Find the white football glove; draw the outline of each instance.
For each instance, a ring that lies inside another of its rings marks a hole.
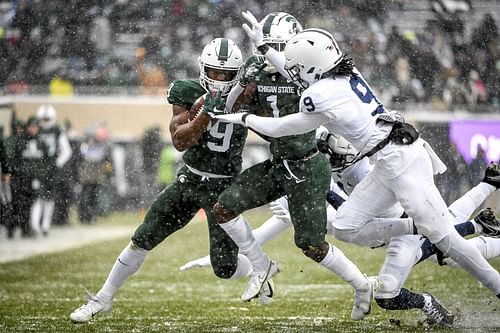
[[[277,201],[273,201],[269,203],[269,205],[270,209],[274,215],[278,218],[283,220],[283,222],[287,223],[291,223],[291,219],[290,215],[289,210]]]
[[[228,122],[245,126],[245,116],[250,114],[244,112],[239,112],[241,113],[225,114],[221,115],[217,115],[213,118],[223,121]]]
[[[211,266],[210,257],[208,256],[204,256],[206,257],[199,258],[191,261],[185,264],[179,268],[181,270],[179,271],[184,271],[197,267],[207,267]]]
[[[252,28],[250,28],[245,22],[242,26],[244,30],[250,39],[257,48],[265,44],[263,40],[263,35],[262,26],[257,20],[253,14],[249,11],[244,11],[246,12],[242,12],[242,15],[244,19],[245,19],[251,24]]]

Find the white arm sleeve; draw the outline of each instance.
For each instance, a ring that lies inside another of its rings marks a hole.
[[[237,99],[244,90],[246,88],[237,83],[231,90],[228,95],[226,100],[225,111],[227,113],[232,113],[232,110],[235,103]]]
[[[271,137],[280,137],[292,135],[304,134],[316,129],[316,128],[330,120],[325,113],[304,113],[300,112],[279,118],[261,117],[254,115],[248,115],[245,120],[245,125],[259,133]]]
[[[279,73],[287,79],[291,81],[291,78],[288,72],[284,69],[285,65],[285,58],[284,54],[277,51],[271,47],[269,47],[268,50],[265,55],[266,58],[273,66]]]
[[[72,152],[70,144],[67,136],[64,132],[59,135],[58,142],[59,148],[58,155],[56,161],[56,166],[59,168],[63,167],[69,160],[72,154]]]

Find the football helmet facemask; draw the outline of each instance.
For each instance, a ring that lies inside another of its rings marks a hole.
[[[285,68],[294,82],[305,89],[313,83],[321,79],[323,74],[332,69],[340,63],[343,58],[343,54],[339,48],[337,43],[330,33],[321,29],[305,29],[290,39],[285,48]]]
[[[41,128],[46,129],[53,127],[56,125],[56,121],[57,115],[55,110],[52,105],[48,104],[43,104],[38,108],[37,113],[37,119],[39,120],[39,124]]]
[[[217,92],[221,91],[223,96],[227,95],[233,86],[238,82],[240,69],[243,64],[243,58],[240,50],[233,40],[225,38],[216,38],[205,46],[199,58],[200,77],[199,80],[201,85],[209,92]]]
[[[301,25],[294,16],[284,12],[271,13],[265,16],[260,22],[262,26],[263,40],[268,46],[279,52],[284,52],[286,44],[290,39],[303,29]],[[276,72],[273,66],[259,52],[255,47],[254,54],[257,56],[263,61],[267,63],[267,66],[263,70]]]

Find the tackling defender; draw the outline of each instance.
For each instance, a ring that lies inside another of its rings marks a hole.
[[[130,275],[139,269],[148,252],[172,234],[189,223],[201,207],[206,211],[209,233],[211,262],[216,276],[224,279],[245,277],[249,275],[252,267],[247,258],[238,254],[238,247],[216,222],[212,208],[219,193],[229,186],[233,179],[241,170],[243,146],[247,135],[247,128],[222,121],[214,121],[207,112],[212,112],[215,105],[219,103],[218,98],[212,98],[210,93],[205,96],[205,107],[193,120],[189,120],[191,107],[198,98],[208,92],[227,95],[233,85],[237,83],[240,69],[243,62],[241,51],[233,41],[225,38],[216,38],[206,45],[199,58],[200,74],[199,80],[179,80],[170,85],[167,98],[168,102],[172,104],[173,116],[170,123],[170,131],[174,147],[180,151],[185,151],[183,158],[185,166],[179,170],[176,181],[164,189],[154,200],[146,214],[143,222],[136,230],[129,245],[125,247],[118,257],[102,288],[95,296],[90,294],[89,301],[71,313],[70,319],[75,322],[88,322],[94,315],[111,311],[114,295]]]

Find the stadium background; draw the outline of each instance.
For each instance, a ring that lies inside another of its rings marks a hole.
[[[197,78],[199,73],[197,58],[202,46],[214,37],[222,35],[234,39],[246,55],[254,51],[241,28],[241,11],[249,9],[259,18],[269,12],[282,10],[294,14],[305,27],[320,27],[332,31],[345,52],[353,56],[357,64],[386,106],[403,111],[407,119],[417,125],[449,166],[449,172],[437,181],[448,202],[466,190],[478,176],[453,167],[456,156],[452,143],[468,164],[476,155],[478,143],[486,151],[486,161],[500,159],[500,119],[499,79],[500,65],[497,21],[500,10],[500,2],[493,0],[470,1],[464,0],[392,1],[382,0],[360,1],[246,1],[217,1],[145,0],[33,1],[0,1],[0,92],[0,122],[4,135],[9,135],[12,116],[25,120],[43,103],[53,103],[58,113],[58,123],[69,122],[76,138],[82,138],[89,127],[104,123],[108,127],[111,138],[129,156],[137,156],[137,143],[147,128],[160,127],[165,143],[169,142],[168,125],[171,111],[165,100],[166,85],[176,79]],[[141,81],[138,60],[146,67],[156,66],[166,77],[157,90]],[[265,144],[252,134],[245,155],[245,167],[266,156]],[[466,139],[456,131],[451,141],[449,127],[458,122],[475,133],[469,133]],[[53,87],[54,80],[61,78],[70,83],[72,91]],[[132,183],[139,170],[128,170],[125,179]],[[498,208],[500,199],[497,194],[488,204]],[[487,123],[486,127],[477,126],[477,120]],[[131,184],[129,191],[135,191],[139,188]]]

